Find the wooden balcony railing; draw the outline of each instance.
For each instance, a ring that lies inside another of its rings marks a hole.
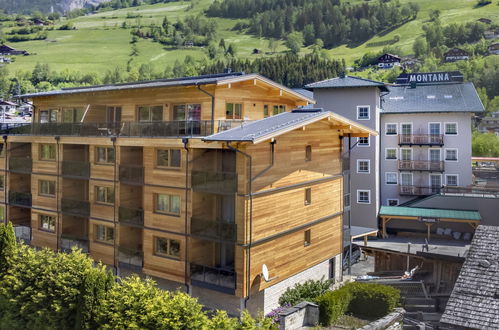
[[[88,162],[72,161],[62,161],[61,164],[61,172],[62,176],[70,178],[74,178],[87,179],[90,177],[90,163]]]
[[[9,191],[9,204],[16,206],[23,207],[31,207],[32,205],[32,194],[27,192],[23,192]]]
[[[87,201],[62,198],[61,201],[61,213],[81,217],[89,217],[90,215],[90,203]]]
[[[399,193],[400,195],[413,196],[427,196],[440,193],[443,187],[418,186],[408,185],[399,185]]]
[[[426,145],[431,146],[435,145],[442,146],[444,143],[444,136],[441,134],[399,134],[399,145]]]
[[[133,209],[120,206],[119,209],[119,222],[125,224],[129,224],[137,226],[143,226],[144,224],[144,213],[143,209]]]
[[[194,264],[191,263],[190,267],[191,281],[192,284],[198,286],[233,295],[235,293],[236,285],[236,281],[237,277],[235,272],[231,270]]]
[[[398,165],[398,170],[411,171],[426,171],[443,172],[445,166],[443,161],[438,161],[404,160],[399,160]]]
[[[12,172],[31,174],[32,170],[32,161],[31,157],[27,156],[28,157],[9,157],[9,170]]]
[[[192,186],[193,190],[223,194],[232,194],[237,192],[237,173],[231,172],[218,172],[196,171],[192,171]]]
[[[191,234],[197,237],[217,240],[232,241],[236,241],[237,228],[235,223],[225,223],[220,221],[206,220],[198,218],[193,217],[191,220]]]

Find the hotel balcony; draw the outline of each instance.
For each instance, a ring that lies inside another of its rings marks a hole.
[[[28,207],[28,208],[32,206],[32,194],[28,192],[23,192],[9,191],[9,204],[14,206],[23,207]]]
[[[9,170],[12,172],[20,173],[31,174],[32,170],[32,158],[28,156],[26,157],[9,157]]]
[[[120,246],[118,249],[119,255],[119,267],[122,268],[127,269],[134,272],[141,272],[143,267],[143,251],[138,249],[134,249],[127,247]]]
[[[236,278],[237,280],[236,272],[220,268],[201,265],[190,263],[190,276],[192,285],[193,285],[233,295],[235,293],[236,285]]]
[[[83,253],[89,253],[89,248],[88,237],[80,236],[73,234],[67,234],[63,233],[61,236],[60,243],[61,250],[64,252],[70,253],[74,247],[78,249],[81,249]]]
[[[444,172],[444,161],[436,161],[404,160],[400,160],[398,163],[398,169],[402,171],[421,171],[440,172]]]
[[[441,134],[399,134],[399,145],[401,146],[406,145],[410,146],[414,145],[425,146],[444,146],[444,136]]]
[[[216,172],[196,171],[192,170],[192,189],[195,191],[222,194],[232,194],[237,192],[237,173],[231,172]]]
[[[120,165],[119,168],[119,178],[120,182],[132,185],[142,185],[144,182],[144,167],[140,166],[128,166]]]
[[[90,162],[72,161],[62,161],[61,166],[61,172],[63,177],[71,178],[84,179],[90,179]]]
[[[89,217],[90,215],[90,204],[88,201],[80,200],[76,200],[72,199],[62,198],[61,201],[61,212],[64,214],[82,217]]]
[[[406,196],[427,196],[440,193],[442,189],[441,187],[420,186],[406,185],[399,185],[399,195]]]
[[[119,222],[123,224],[135,226],[143,226],[144,224],[144,210],[142,209],[133,209],[119,206]]]
[[[217,240],[228,241],[232,242],[236,241],[237,235],[237,228],[235,223],[226,223],[219,221],[206,220],[192,217],[191,220],[191,235],[201,238]]]
[[[23,242],[27,245],[30,245],[32,237],[32,231],[30,227],[28,226],[16,226],[15,224],[14,228],[15,236],[18,241]]]

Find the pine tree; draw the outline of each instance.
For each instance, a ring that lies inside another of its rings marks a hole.
[[[0,224],[0,279],[2,279],[14,261],[15,257],[17,253],[17,245],[14,230],[12,223],[9,222],[7,225],[3,224]]]

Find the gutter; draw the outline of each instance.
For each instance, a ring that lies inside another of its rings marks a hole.
[[[185,237],[186,241],[185,246],[185,270],[184,268],[185,276],[184,274],[185,280],[185,284],[188,292],[190,295],[190,290],[188,282],[190,278],[188,274],[190,273],[189,268],[190,263],[188,263],[189,257],[188,249],[189,245],[188,224],[188,196],[189,192],[188,187],[189,153],[188,142],[189,144],[189,138],[183,138],[182,141],[184,145],[184,149],[186,150],[186,155],[185,186]]]

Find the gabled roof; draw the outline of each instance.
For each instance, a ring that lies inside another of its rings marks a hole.
[[[332,112],[308,107],[305,107],[300,109],[296,109],[290,112],[284,112],[277,115],[248,123],[232,129],[208,136],[202,139],[206,141],[243,142],[258,143],[293,130],[318,121],[327,118],[342,124],[349,126],[352,133],[361,133],[373,135],[377,135],[377,133],[366,127],[336,114]]]
[[[481,221],[481,214],[477,211],[452,210],[444,209],[423,208],[413,207],[389,206],[381,206],[379,213],[380,216],[390,216],[425,217],[440,218],[451,219],[474,220]]]
[[[305,89],[311,90],[315,89],[326,88],[343,88],[366,87],[377,87],[384,91],[387,90],[384,83],[363,78],[351,76],[345,76],[343,77],[338,77],[317,82],[312,83],[305,86]]]
[[[485,109],[478,95],[473,83],[451,83],[443,84],[419,84],[414,88],[408,85],[395,85],[389,86],[389,94],[383,96],[382,113],[406,113],[449,112],[483,112]]]
[[[499,329],[499,227],[495,226],[486,226],[480,225],[476,230],[467,256],[459,275],[443,315],[440,321],[446,324],[459,327],[479,329]]]

